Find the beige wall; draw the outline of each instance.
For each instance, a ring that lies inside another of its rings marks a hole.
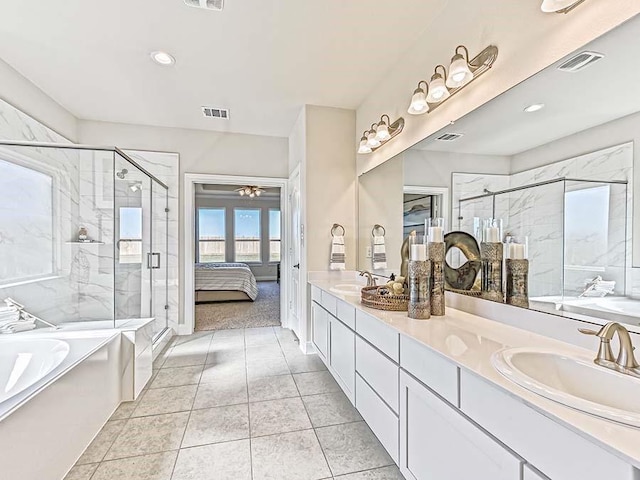
[[[424,34],[417,40],[414,47],[407,50],[376,88],[370,93],[357,110],[357,127],[353,142],[354,149],[363,131],[386,112],[393,119],[402,116],[407,120],[404,131],[395,139],[372,154],[358,156],[358,171],[365,171],[396,155],[422,139],[434,133],[544,68],[640,12],[640,3],[636,0],[588,1],[567,15],[543,14],[540,10],[540,1],[493,0],[489,2],[448,2],[444,9],[425,22]],[[500,50],[498,61],[489,73],[429,115],[411,116],[406,113],[411,94],[420,79],[425,79],[436,64],[449,62],[455,47],[460,44],[468,46],[472,57],[489,44],[497,45]]]
[[[447,152],[438,152],[409,149],[404,154],[404,185],[439,187],[451,188],[452,173],[471,173],[510,174],[510,157],[504,156],[463,154]]]
[[[79,143],[115,145],[121,148],[143,150],[176,152],[180,154],[180,184],[185,173],[201,173],[208,174],[258,176],[280,178],[286,178],[288,174],[288,140],[284,138],[194,130],[119,124],[106,122],[80,121],[78,127]],[[180,284],[184,286],[184,242],[192,240],[184,238],[183,192],[181,184],[180,198],[179,253],[180,275]],[[184,291],[180,288],[180,323],[183,323],[184,301]]]
[[[387,269],[398,275],[400,269],[401,259],[400,251],[403,240],[403,155],[401,154],[359,177],[358,197],[359,215],[358,269],[372,270],[372,258],[366,258],[366,248],[372,246],[372,229],[375,224],[381,224],[386,231],[385,240],[387,259]]]
[[[41,90],[34,84],[5,62],[0,59],[0,98],[71,141],[75,141],[77,137],[77,120],[73,115]]]

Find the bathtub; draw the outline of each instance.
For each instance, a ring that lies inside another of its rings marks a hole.
[[[600,318],[610,321],[617,321],[634,325],[640,325],[640,301],[627,297],[616,296],[596,298],[597,297],[571,297],[552,296],[548,297],[538,297],[530,299],[531,307],[540,310],[560,313],[565,312]]]
[[[118,330],[83,331],[65,330],[47,330],[26,332],[10,335],[0,335],[0,422],[9,415],[36,395],[43,389],[87,358],[93,353],[120,335]]]

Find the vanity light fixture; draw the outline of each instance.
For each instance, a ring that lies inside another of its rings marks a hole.
[[[464,46],[461,45],[456,48],[456,53],[452,58],[446,82],[446,86],[450,88],[459,88],[464,86],[470,82],[474,77],[474,75],[469,67],[469,58],[468,49]],[[460,50],[465,54],[459,53]]]
[[[443,65],[439,65],[435,67],[435,71],[431,78],[429,85],[429,93],[426,100],[430,103],[439,103],[447,99],[450,95],[449,91],[445,83],[445,78],[447,73],[446,69]],[[437,72],[440,67],[442,73]]]
[[[498,54],[498,48],[492,45],[487,47],[469,61],[468,49],[461,44],[455,50],[448,72],[444,65],[435,66],[434,72],[429,83],[422,79],[418,84],[418,88],[414,92],[407,112],[412,115],[420,115],[432,111],[450,98],[456,93],[489,70],[496,61]]]
[[[414,91],[408,111],[409,114],[414,115],[420,115],[429,111],[429,107],[427,99],[427,93],[429,89],[427,82],[423,80],[419,82],[418,87]],[[424,83],[424,89],[420,86]]]
[[[174,64],[176,60],[173,56],[166,52],[160,51],[155,51],[150,53],[151,59],[156,63],[162,66],[170,66]]]
[[[390,117],[384,113],[381,117],[379,122],[372,124],[370,129],[365,131],[362,136],[356,153],[363,154],[369,154],[376,150],[398,135],[403,130],[405,121],[402,117],[391,123]]]
[[[585,1],[586,0],[543,0],[541,7],[542,12],[547,13],[563,13],[565,14],[569,12]]]
[[[531,113],[536,112],[544,108],[546,104],[540,103],[536,104],[532,104],[526,107],[525,107],[523,111],[527,113]]]
[[[380,121],[376,127],[376,133],[375,137],[378,141],[382,143],[390,139],[391,137],[390,132],[389,134],[388,124],[391,124],[390,119],[387,114],[383,114]],[[383,119],[386,117],[387,118],[387,122]]]

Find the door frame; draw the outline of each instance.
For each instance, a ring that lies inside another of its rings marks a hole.
[[[258,185],[264,187],[275,187],[280,188],[281,234],[281,272],[288,272],[289,265],[288,250],[290,224],[288,200],[288,178],[282,178],[203,174],[185,173],[184,178],[184,242],[183,247],[184,257],[184,263],[183,267],[184,277],[183,297],[184,301],[184,323],[180,324],[178,334],[183,335],[193,334],[195,327],[195,185],[200,183],[230,185]],[[288,328],[288,302],[289,280],[288,275],[281,275],[280,284],[280,320],[283,327]]]
[[[442,195],[442,211],[444,215],[446,228],[450,229],[452,225],[451,223],[452,213],[450,210],[450,201],[449,188],[447,187],[414,186],[408,185],[403,186],[403,194],[413,194],[436,195]]]

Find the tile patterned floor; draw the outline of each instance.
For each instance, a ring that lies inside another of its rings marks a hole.
[[[290,331],[277,327],[200,332],[188,337],[176,337],[154,363],[154,376],[138,401],[122,403],[64,480],[322,480],[403,480],[398,469],[316,355],[303,355]]]

